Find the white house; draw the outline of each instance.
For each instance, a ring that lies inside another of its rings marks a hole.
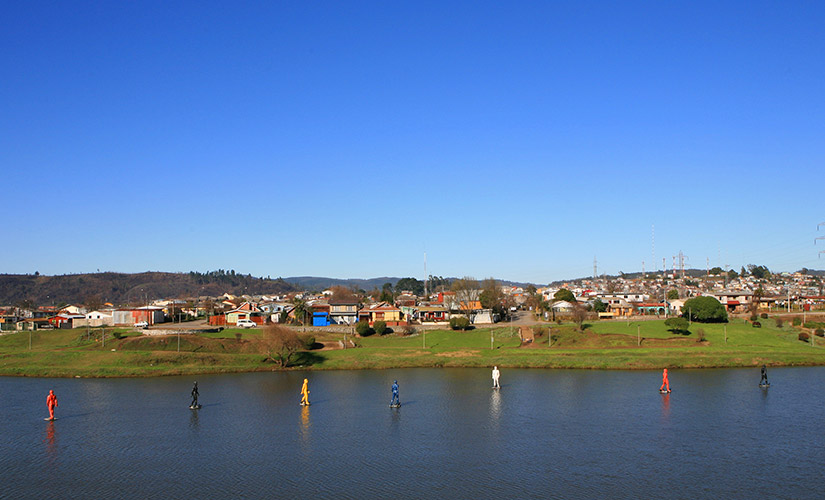
[[[88,322],[88,326],[96,327],[99,326],[110,326],[114,325],[114,319],[113,315],[111,311],[93,311],[85,314],[85,321]]]
[[[557,313],[568,313],[572,312],[575,306],[571,303],[567,301],[561,300],[556,302],[552,306],[552,310]]]

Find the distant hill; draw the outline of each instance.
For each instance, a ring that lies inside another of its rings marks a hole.
[[[259,278],[222,271],[207,273],[182,273],[148,272],[132,274],[110,272],[53,276],[0,274],[0,305],[16,305],[25,300],[33,301],[35,305],[46,305],[66,303],[82,303],[91,297],[118,305],[143,303],[146,299],[192,297],[205,295],[217,296],[227,292],[235,295],[248,294],[277,294],[297,291],[296,287],[280,279]]]
[[[400,278],[396,277],[382,277],[367,279],[346,279],[306,276],[282,278],[283,280],[299,289],[311,291],[322,291],[333,286],[343,286],[349,288],[353,287],[367,291],[377,288],[381,288],[384,284],[390,282],[394,287]]]
[[[369,291],[375,288],[380,289],[386,283],[391,283],[394,287],[401,278],[397,277],[382,277],[366,279],[359,279],[355,278],[347,279],[304,276],[300,277],[292,277],[282,278],[286,282],[294,285],[298,288],[310,291],[322,291],[333,286],[344,286],[348,288],[354,287],[361,290]],[[527,287],[530,283],[522,283],[503,280],[498,280],[502,285]],[[444,278],[449,282],[457,278]]]

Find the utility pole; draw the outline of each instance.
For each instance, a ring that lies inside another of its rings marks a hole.
[[[637,325],[637,346],[641,347],[640,346],[641,344],[640,335],[640,325]]]
[[[424,255],[424,268],[425,278],[424,282],[425,292],[425,300],[429,300],[428,288],[428,284],[427,263],[427,255],[425,250]]]
[[[667,319],[669,311],[669,310],[666,293],[665,289],[663,287],[663,302],[665,310],[665,316]]]

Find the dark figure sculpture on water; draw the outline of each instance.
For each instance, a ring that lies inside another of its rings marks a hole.
[[[392,389],[392,397],[391,401],[390,406],[400,406],[399,391],[398,383],[397,380],[393,382]]]
[[[192,401],[190,405],[190,408],[195,408],[199,406],[198,403],[198,398],[199,394],[198,389],[197,382],[194,382],[194,384],[193,388],[191,392],[192,397]]]
[[[763,364],[761,368],[761,373],[760,386],[765,386],[769,385],[768,379],[767,378],[767,374],[766,365]]]

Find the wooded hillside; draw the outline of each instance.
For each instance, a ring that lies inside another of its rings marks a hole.
[[[227,292],[234,295],[249,294],[277,294],[295,291],[295,286],[280,279],[259,278],[220,270],[207,273],[180,273],[150,272],[131,274],[111,272],[53,276],[0,274],[0,305],[17,305],[24,301],[31,301],[36,305],[58,305],[68,303],[83,303],[91,298],[117,305],[142,304],[148,299],[193,297],[205,295],[217,296]]]

